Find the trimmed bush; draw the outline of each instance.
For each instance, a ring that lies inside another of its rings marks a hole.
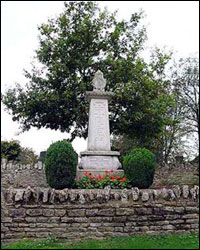
[[[76,170],[78,162],[78,156],[76,152],[74,150],[72,146],[68,141],[64,140],[62,141],[58,141],[50,145],[50,146],[47,151],[45,162],[45,170],[47,182],[48,183],[50,187],[57,189],[71,188],[74,184],[76,175]]]
[[[130,154],[125,155],[123,158],[123,163],[124,171],[127,177],[130,181],[132,186],[134,187],[143,188],[148,188],[153,182],[154,175],[156,163],[156,156],[148,150],[144,148],[136,148],[131,151]]]

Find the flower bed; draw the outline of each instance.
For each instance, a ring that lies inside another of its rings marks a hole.
[[[108,187],[112,188],[113,189],[118,189],[131,188],[130,182],[124,174],[115,173],[114,169],[110,171],[105,171],[105,175],[104,176],[98,175],[92,175],[92,173],[90,172],[84,172],[84,176],[80,179],[76,181],[76,187],[80,189],[93,189],[97,188],[102,189]]]

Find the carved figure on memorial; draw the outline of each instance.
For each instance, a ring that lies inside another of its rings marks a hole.
[[[106,82],[106,81],[103,76],[103,74],[99,69],[95,74],[95,75],[92,81],[94,89],[94,90],[98,90],[103,91],[105,90]]]

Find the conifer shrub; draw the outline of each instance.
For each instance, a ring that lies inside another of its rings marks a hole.
[[[58,141],[52,144],[51,144],[47,150],[45,162],[45,170],[47,182],[48,183],[50,187],[57,189],[72,188],[75,182],[77,163],[78,165],[78,156],[76,152],[74,150],[72,146],[68,141],[64,140],[62,141]]]
[[[130,182],[133,187],[144,188],[148,188],[152,185],[153,181],[156,163],[156,157],[153,153],[148,150],[144,148],[138,148],[131,150],[131,152],[123,157],[123,165],[125,174],[130,181]]]

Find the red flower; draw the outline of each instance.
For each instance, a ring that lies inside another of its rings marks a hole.
[[[89,175],[91,176],[92,174],[90,171]]]
[[[120,176],[117,175],[116,178],[118,181],[120,178]]]
[[[126,177],[124,177],[119,181],[123,182],[126,181]]]
[[[90,179],[94,178],[90,175],[89,178]]]
[[[88,176],[88,173],[86,172],[84,172],[84,176]]]
[[[110,172],[112,173],[113,171],[111,168]]]
[[[101,180],[102,178],[102,177],[99,173],[98,179]]]
[[[109,174],[110,173],[106,170],[105,172],[107,176]]]

